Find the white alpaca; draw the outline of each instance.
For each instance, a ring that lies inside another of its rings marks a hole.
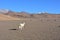
[[[25,24],[25,22],[21,23],[20,22],[19,29],[22,30],[24,28]]]

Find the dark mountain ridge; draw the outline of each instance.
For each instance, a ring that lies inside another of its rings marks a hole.
[[[22,11],[23,12],[16,12],[9,10],[2,9],[4,10],[0,10],[0,14],[8,15],[13,17],[24,18],[60,18],[60,14],[52,14],[45,12],[38,13],[34,14]]]

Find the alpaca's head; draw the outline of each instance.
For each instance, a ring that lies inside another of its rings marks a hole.
[[[25,22],[21,22],[20,25],[23,24],[25,25]]]
[[[22,23],[25,24],[25,22]]]

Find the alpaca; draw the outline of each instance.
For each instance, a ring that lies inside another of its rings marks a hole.
[[[22,30],[24,28],[25,24],[25,22],[19,24],[19,29]]]

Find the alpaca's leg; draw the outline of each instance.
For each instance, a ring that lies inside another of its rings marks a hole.
[[[22,26],[20,29],[21,33],[23,29],[23,28]]]
[[[22,30],[22,26],[20,29]]]
[[[21,27],[17,29],[19,30],[17,31],[22,32],[22,28]]]

